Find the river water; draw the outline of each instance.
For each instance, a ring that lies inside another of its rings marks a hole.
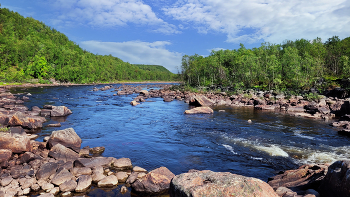
[[[133,164],[149,170],[164,166],[171,170],[175,174],[183,173],[191,169],[232,172],[237,174],[259,178],[265,181],[270,177],[282,170],[294,168],[304,163],[316,163],[331,162],[341,159],[350,158],[350,138],[339,136],[334,128],[330,127],[328,122],[298,117],[278,112],[257,111],[251,108],[239,107],[234,108],[224,107],[214,108],[214,114],[208,115],[185,115],[184,111],[191,107],[182,101],[165,102],[160,98],[152,98],[138,106],[134,107],[129,104],[137,95],[113,96],[113,90],[91,92],[94,86],[99,88],[106,85],[90,86],[50,87],[19,89],[11,91],[15,93],[31,93],[30,100],[24,104],[28,107],[37,106],[41,108],[46,104],[67,106],[74,113],[67,117],[50,120],[43,125],[61,122],[61,129],[72,127],[82,139],[82,146],[104,146],[106,149],[103,155],[119,158],[124,157],[130,158]],[[39,141],[59,128],[44,127],[39,133]],[[252,119],[252,123],[247,123],[248,119]]]

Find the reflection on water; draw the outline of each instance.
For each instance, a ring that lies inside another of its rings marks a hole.
[[[133,108],[129,103],[136,95],[113,96],[113,90],[91,92],[93,86],[73,86],[71,87],[54,87],[32,88],[24,90],[17,90],[17,92],[31,92],[30,101],[25,103],[28,107],[37,106],[41,107],[46,104],[57,105],[64,105],[71,109],[73,114],[63,119],[52,119],[44,125],[61,122],[62,128],[73,127],[83,141],[82,146],[106,146],[103,156],[126,157],[131,159],[133,164],[151,170],[164,165],[175,174],[186,172],[190,169],[221,171],[227,171],[238,174],[256,177],[266,181],[268,177],[273,176],[275,172],[286,169],[294,168],[303,163],[318,162],[329,162],[350,157],[349,139],[338,135],[336,131],[323,121],[290,116],[286,114],[275,112],[255,111],[251,108],[239,108],[217,107],[213,115],[185,115],[184,111],[190,107],[182,101],[165,102],[160,98],[153,98]],[[41,132],[39,140],[58,128],[44,127]],[[253,123],[248,123],[249,118]],[[226,110],[220,113],[219,110]]]

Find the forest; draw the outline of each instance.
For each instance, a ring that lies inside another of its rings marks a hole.
[[[35,79],[41,83],[48,82],[50,78],[62,82],[89,83],[96,82],[138,81],[170,81],[177,80],[177,75],[172,73],[162,66],[142,65],[135,65],[125,62],[118,58],[111,55],[95,55],[81,48],[66,36],[53,28],[47,26],[43,23],[36,20],[30,17],[25,18],[18,13],[11,11],[6,8],[0,8],[0,82],[29,82]]]
[[[287,40],[280,44],[263,43],[260,47],[251,49],[246,49],[242,43],[239,49],[235,50],[226,50],[212,51],[208,57],[204,57],[196,54],[191,56],[187,55],[183,55],[181,69],[182,79],[188,86],[195,87],[206,87],[214,85],[218,85],[235,89],[242,89],[253,88],[265,90],[308,90],[312,88],[319,90],[341,86],[338,82],[342,80],[350,81],[350,36],[342,40],[337,36],[333,36],[324,42],[319,38],[312,40],[300,39],[293,41]]]

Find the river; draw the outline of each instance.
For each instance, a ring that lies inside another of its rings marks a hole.
[[[330,127],[328,122],[292,116],[279,112],[258,111],[251,108],[243,107],[230,108],[226,107],[220,107],[214,108],[214,114],[208,115],[185,115],[184,111],[191,107],[182,101],[163,102],[162,98],[152,98],[141,104],[134,107],[129,104],[137,95],[114,96],[114,89],[92,92],[93,87],[101,87],[105,85],[96,86],[84,86],[23,88],[13,89],[12,93],[31,93],[30,100],[24,104],[28,107],[37,106],[41,108],[46,104],[67,106],[74,113],[65,118],[51,119],[43,125],[61,122],[61,129],[72,127],[82,139],[82,146],[104,146],[106,149],[102,156],[121,158],[125,157],[130,158],[133,164],[149,170],[164,166],[176,174],[184,173],[191,169],[219,171],[226,171],[241,175],[254,177],[267,181],[268,177],[274,176],[279,171],[297,167],[304,163],[316,163],[331,162],[350,157],[350,138],[339,136],[334,128]],[[45,127],[38,133],[40,141],[58,128]],[[248,119],[252,120],[252,123],[248,123]]]

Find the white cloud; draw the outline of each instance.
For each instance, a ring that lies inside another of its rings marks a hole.
[[[164,13],[171,17],[197,29],[199,33],[206,33],[212,31],[221,32],[227,34],[227,42],[235,42],[233,43],[245,42],[254,43],[262,40],[280,44],[285,39],[293,40],[302,38],[311,39],[319,37],[326,39],[336,35],[340,36],[341,38],[348,37],[350,33],[350,1],[346,0],[336,0],[332,1],[324,0],[296,0],[292,1],[282,0],[247,0],[243,1],[233,0],[181,0],[169,7],[163,8]]]
[[[53,1],[53,6],[61,12],[60,16],[58,17],[62,22],[73,21],[79,24],[87,24],[91,26],[104,27],[123,26],[131,23],[139,25],[146,25],[151,31],[169,34],[180,33],[175,25],[170,24],[157,17],[150,6],[144,3],[140,0],[98,0],[100,1],[92,0],[50,0]]]
[[[141,64],[162,65],[173,73],[177,73],[177,68],[181,67],[182,54],[177,52],[172,52],[166,49],[166,46],[172,44],[167,41],[146,42],[138,41],[116,42],[85,41],[80,43],[81,47],[93,53],[97,53],[101,55],[108,55],[110,54],[123,60],[124,61],[129,62],[133,64]]]

